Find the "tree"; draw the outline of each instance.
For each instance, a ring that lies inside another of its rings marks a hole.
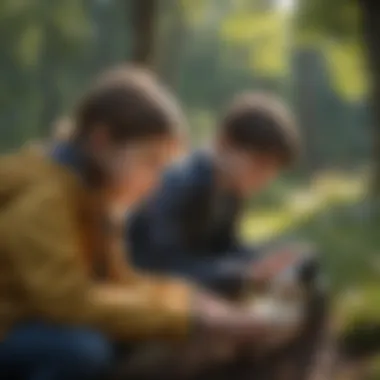
[[[373,135],[373,159],[374,163],[373,188],[373,192],[376,198],[380,198],[380,53],[379,49],[380,37],[380,25],[379,21],[380,17],[380,10],[378,1],[374,0],[359,0],[362,16],[363,33],[364,39],[367,49],[367,54],[371,75],[370,100],[373,118],[372,137]]]
[[[45,137],[50,134],[53,122],[56,117],[59,109],[60,100],[59,91],[57,87],[56,73],[57,67],[56,56],[55,52],[56,46],[55,47],[56,42],[55,37],[57,33],[57,26],[52,16],[54,11],[53,2],[48,2],[50,6],[46,6],[41,9],[41,20],[42,30],[41,51],[39,62],[39,69],[38,69],[40,89],[42,98],[42,108],[39,122],[40,126],[40,135]]]
[[[372,193],[375,199],[380,199],[380,52],[378,48],[380,41],[380,22],[379,24],[380,10],[379,5],[377,0],[358,0],[354,1],[338,0],[333,1],[327,0],[300,0],[297,22],[298,30],[311,36],[320,38],[327,37],[331,40],[337,41],[343,46],[357,46],[353,50],[356,54],[356,58],[360,51],[360,46],[364,44],[366,52],[365,57],[368,63],[369,73],[368,77],[370,103],[372,114],[372,157],[374,169],[372,174]],[[346,74],[345,78],[346,84],[355,80],[352,76]],[[355,53],[350,56],[355,58]],[[351,57],[346,55],[346,59]]]
[[[154,49],[155,41],[157,6],[157,0],[135,0],[133,3],[132,19],[133,47],[131,60],[135,63],[148,66],[153,66],[154,62],[155,48]]]
[[[322,157],[320,144],[318,144],[318,90],[320,66],[320,56],[316,50],[312,48],[299,48],[293,52],[292,62],[293,80],[293,99],[301,130],[303,140],[305,147],[303,160],[305,171],[310,178],[322,165]]]
[[[157,70],[160,76],[165,83],[174,90],[176,89],[178,85],[180,69],[188,26],[185,13],[186,10],[184,5],[181,1],[175,0],[171,0],[161,3],[160,16],[161,21],[162,38],[159,42],[160,50],[157,55]]]
[[[23,2],[8,0],[2,0],[0,4],[0,34],[7,37],[0,40],[0,66],[3,73],[0,93],[1,111],[0,145],[2,149],[12,148],[31,138],[45,137],[49,132],[51,121],[65,109],[65,99],[71,99],[73,95],[73,89],[80,89],[70,68],[78,68],[78,58],[82,57],[88,44],[90,26],[83,9],[83,1],[71,0],[63,1],[50,1],[34,0]]]

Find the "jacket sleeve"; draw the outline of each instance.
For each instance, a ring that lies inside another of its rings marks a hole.
[[[49,183],[31,190],[7,207],[0,215],[0,231],[3,247],[8,252],[16,279],[22,290],[30,313],[41,318],[61,323],[89,325],[119,339],[139,339],[159,337],[174,338],[186,336],[189,328],[190,307],[192,290],[186,284],[167,281],[160,283],[138,276],[132,278],[130,282],[120,285],[108,283],[100,284],[93,281],[86,272],[82,259],[83,255],[77,234],[76,220],[65,193],[55,184]]]

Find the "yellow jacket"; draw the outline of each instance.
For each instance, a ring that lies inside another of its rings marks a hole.
[[[118,339],[178,338],[186,336],[189,331],[191,287],[181,281],[140,275],[127,266],[116,239],[108,239],[96,219],[96,205],[98,201],[85,187],[79,178],[62,166],[35,152],[23,151],[0,159],[0,333],[5,333],[17,322],[32,319],[40,319],[59,323],[91,326]],[[96,264],[106,267],[106,276],[103,281],[95,280],[94,271]]]

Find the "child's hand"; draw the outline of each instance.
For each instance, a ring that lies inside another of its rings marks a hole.
[[[293,251],[289,250],[285,250],[274,254],[270,254],[270,256],[261,260],[261,261],[254,263],[250,270],[249,276],[252,281],[259,284],[266,284],[274,279],[279,273],[295,264],[299,258],[299,254]]]

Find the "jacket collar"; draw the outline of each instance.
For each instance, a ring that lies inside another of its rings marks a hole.
[[[86,185],[91,187],[98,184],[100,176],[99,172],[90,161],[85,153],[81,147],[76,144],[72,142],[68,141],[69,142],[61,142],[54,145],[50,153],[51,158],[60,165],[64,166],[68,169],[76,174]]]

